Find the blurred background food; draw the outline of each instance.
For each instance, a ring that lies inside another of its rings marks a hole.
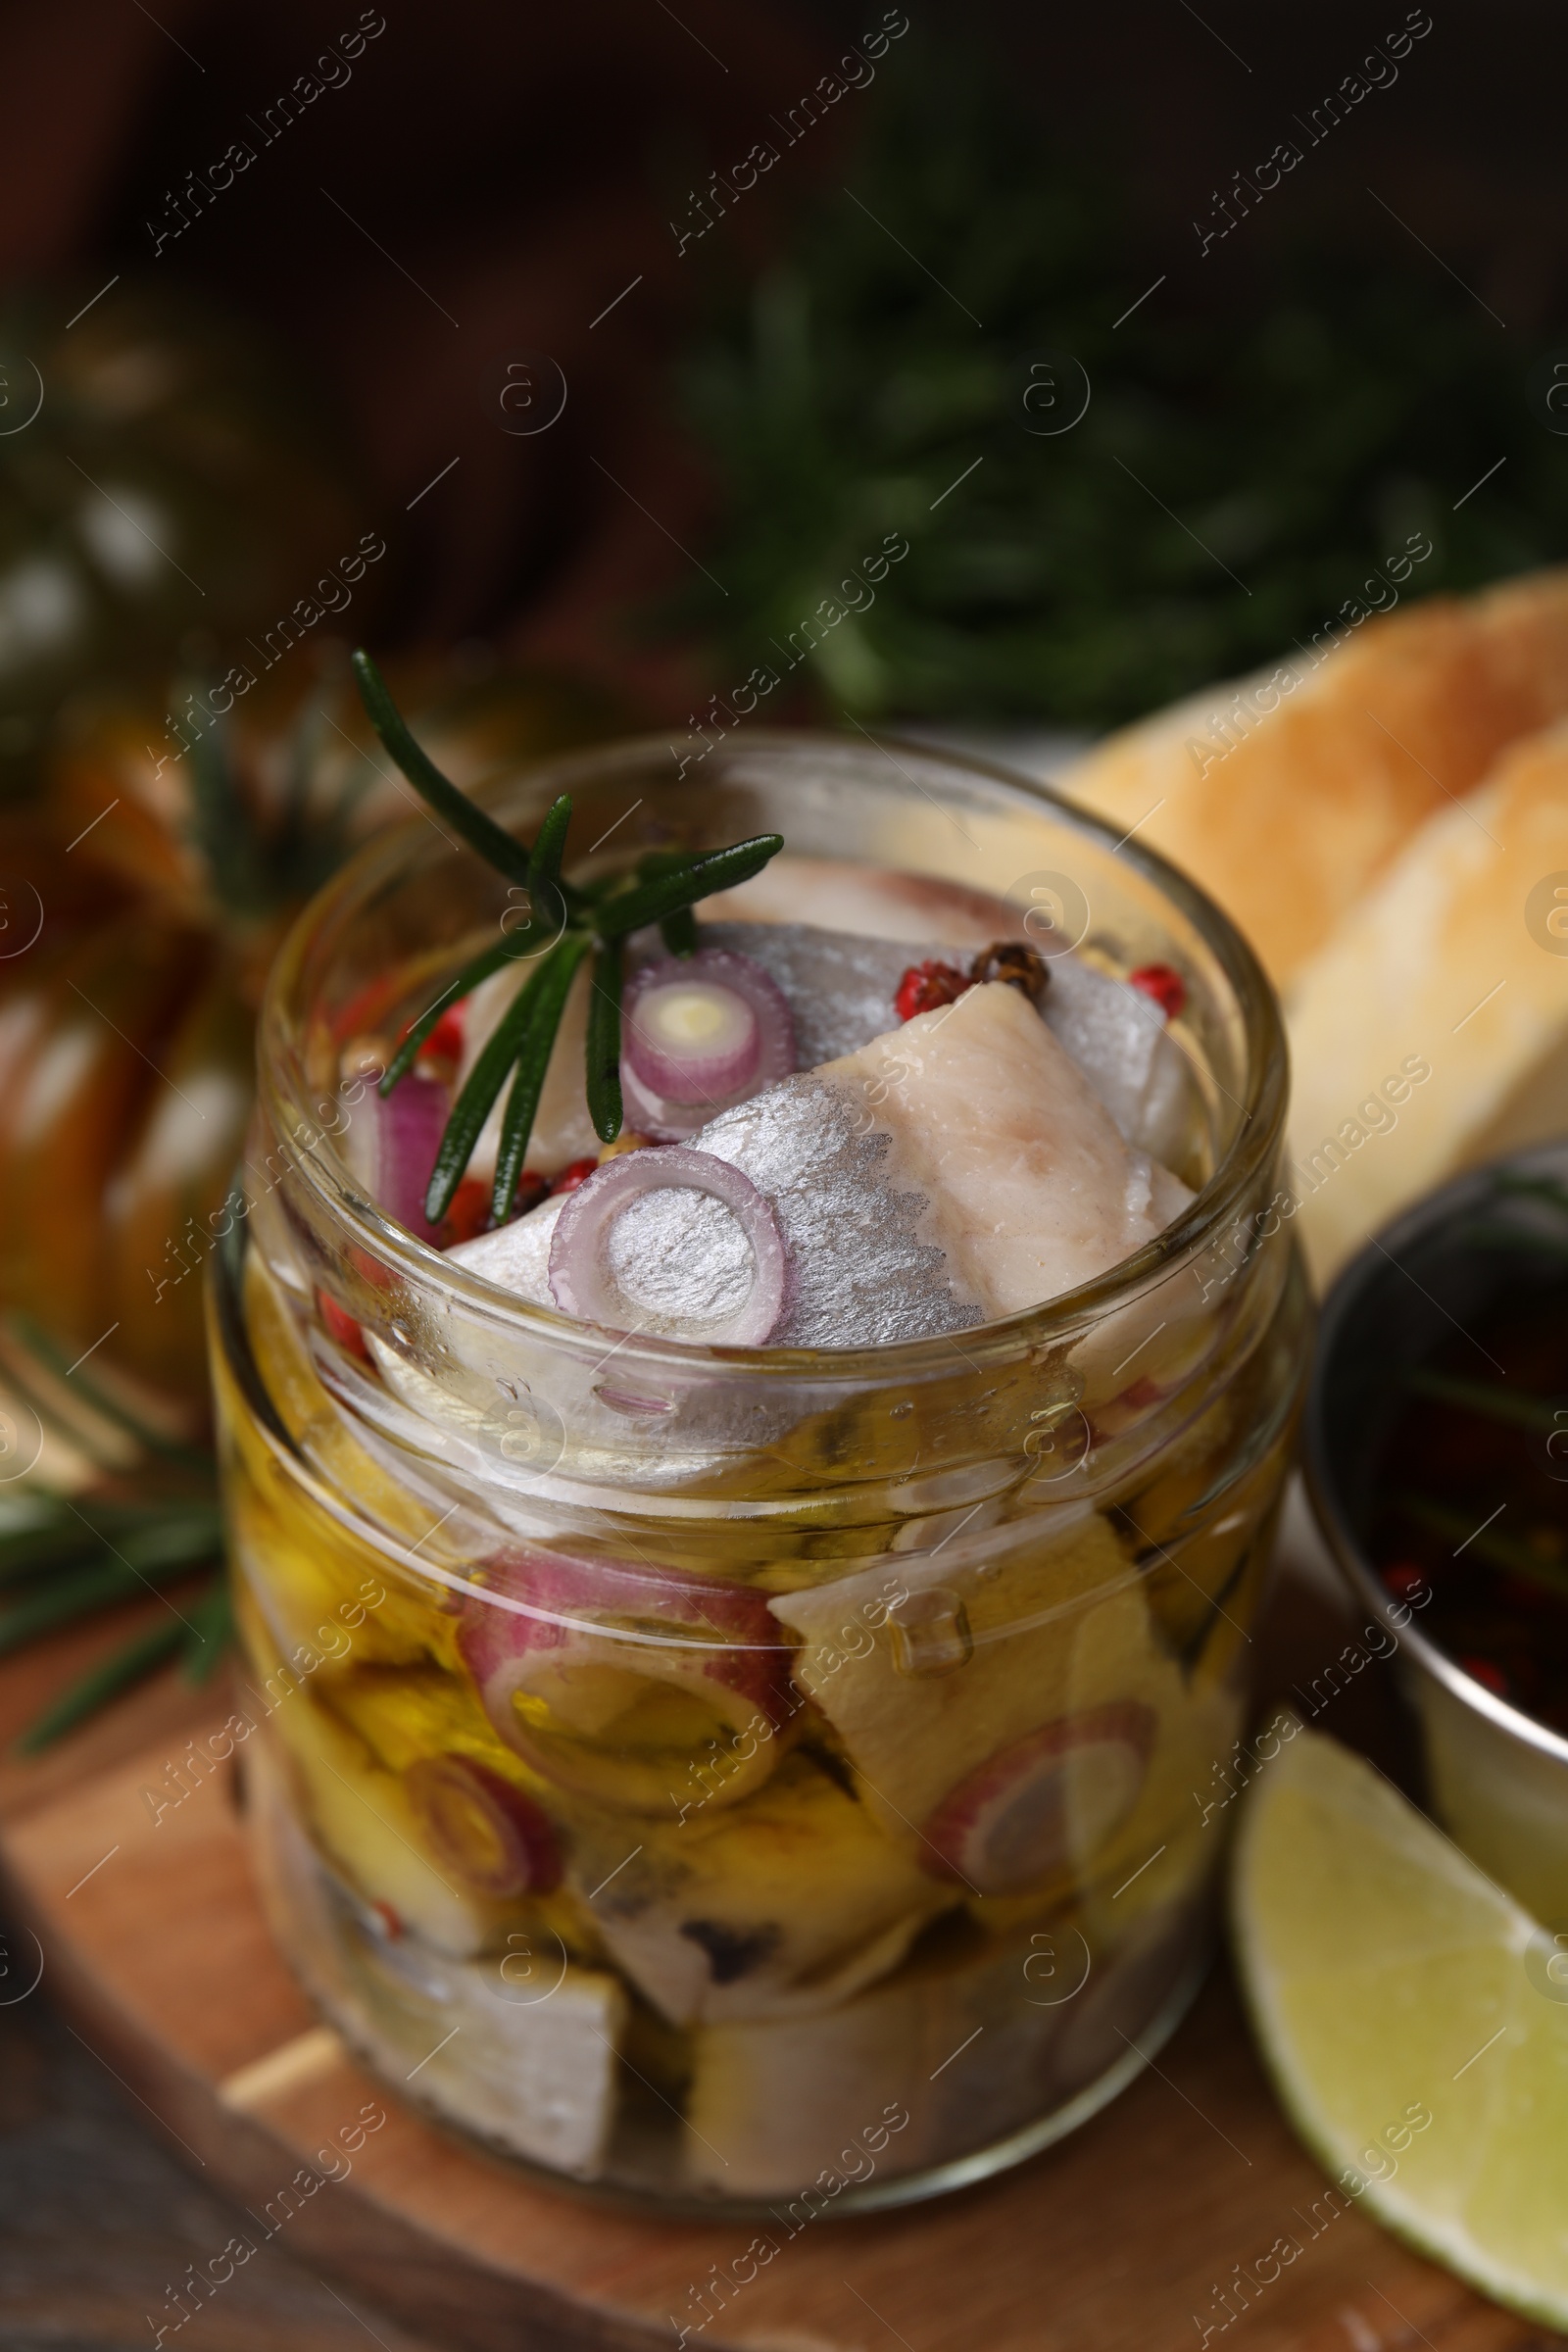
[[[590,27],[483,1],[322,24],[297,0],[244,22],[203,0],[147,13],[73,0],[12,26],[0,128],[0,1374],[30,1411],[77,1358],[143,1436],[199,1443],[205,1411],[194,1236],[220,1209],[245,1107],[260,975],[292,911],[354,839],[402,804],[342,683],[343,644],[373,637],[431,750],[466,784],[521,756],[638,723],[725,730],[741,716],[977,733],[1184,863],[1235,912],[1288,995],[1298,1065],[1293,1200],[1320,1277],[1383,1215],[1466,1157],[1559,1118],[1554,901],[1564,798],[1555,727],[1568,706],[1568,370],[1552,80],[1568,31],[1539,5],[1506,9],[1508,38],[1536,67],[1489,109],[1495,28],[1396,11],[1375,38],[1348,5],[1289,24],[1164,10],[1049,22],[1004,0],[924,16],[816,3],[668,12],[612,0]],[[102,1436],[66,1435],[50,1391],[51,1463],[88,1487],[109,1473]]]
[[[1504,747],[1475,793],[1436,807],[1304,969],[1291,997],[1291,1031],[1297,1075],[1291,1128],[1295,1180],[1303,1197],[1302,1235],[1319,1280],[1330,1277],[1376,1228],[1451,1172],[1568,1131],[1568,991],[1561,959],[1568,948],[1568,732],[1561,724]],[[1430,1067],[1431,1078],[1391,1103],[1386,1082],[1411,1054]]]
[[[269,963],[292,917],[352,843],[405,810],[408,797],[366,722],[341,642],[323,636],[227,709],[210,670],[79,690],[53,732],[40,792],[0,815],[6,925],[27,944],[0,967],[0,1653],[166,1582],[202,1577],[176,1613],[131,1637],[38,1718],[30,1736],[43,1745],[173,1655],[204,1679],[227,1640],[226,1600],[211,1567],[219,1552],[203,1298],[209,1256],[234,1222],[225,1209],[254,1092],[254,1022]],[[470,655],[410,657],[396,672],[436,758],[467,787],[561,746],[595,739],[624,723],[621,708],[598,689]]]
[[[1197,875],[1240,920],[1286,997],[1295,1059],[1292,1157],[1280,1197],[1321,1284],[1382,1219],[1457,1166],[1568,1124],[1568,236],[1559,115],[1568,23],[1539,0],[1464,12],[1155,7],[1044,12],[1007,0],[933,0],[916,12],[831,0],[518,11],[496,0],[409,0],[397,10],[64,0],[6,14],[0,107],[0,1652],[156,1585],[181,1612],[132,1619],[33,1731],[44,1743],[170,1657],[209,1674],[225,1639],[197,1296],[249,1101],[251,1033],[261,974],[293,910],[350,845],[404,805],[344,683],[346,645],[370,639],[430,751],[466,786],[535,753],[628,727],[796,720],[960,733],[1045,774]]]
[[[68,283],[12,290],[0,318],[0,786],[12,794],[39,785],[50,721],[74,689],[108,680],[134,683],[189,646],[227,658],[286,620],[303,588],[344,598],[333,564],[354,557],[364,497],[333,404],[250,324],[222,317],[179,288],[143,279],[133,286],[122,279],[83,314]],[[371,573],[360,593],[366,625],[373,625],[381,578]]]
[[[1135,10],[1126,39],[1087,19],[1068,27],[1003,5],[911,20],[899,10],[769,6],[656,24],[628,2],[607,12],[602,52],[563,23],[524,29],[489,0],[322,46],[319,24],[295,0],[243,28],[204,0],[186,0],[167,31],[145,21],[81,55],[85,17],[69,7],[20,37],[0,109],[4,280],[51,290],[10,310],[3,470],[8,538],[72,539],[104,598],[139,564],[159,594],[152,651],[191,624],[261,635],[364,530],[386,539],[381,628],[393,637],[491,635],[640,683],[672,716],[749,672],[894,528],[911,547],[867,610],[830,630],[793,683],[811,708],[894,718],[1026,719],[1099,729],[1308,642],[1413,531],[1432,540],[1407,595],[1474,587],[1561,554],[1568,518],[1555,360],[1562,266],[1542,91],[1519,87],[1506,128],[1474,104],[1487,39],[1467,23],[1377,40],[1344,5],[1242,40]],[[203,598],[74,471],[134,445],[139,497],[173,499],[165,459],[189,419],[188,481],[210,504],[162,542]],[[200,345],[150,393],[153,336],[182,300],[200,317]],[[75,138],[39,141],[41,100],[67,63],[79,74]],[[1562,32],[1539,7],[1505,12],[1548,81]],[[31,356],[59,387],[25,431]],[[52,652],[40,703],[105,640],[84,657]],[[586,155],[569,125],[591,87],[596,142]],[[236,522],[220,550],[210,526],[220,491]],[[273,341],[265,360],[220,314]]]
[[[1534,572],[1468,600],[1436,599],[1345,635],[1317,655],[1229,682],[1110,737],[1061,773],[1062,789],[1168,855],[1205,884],[1240,922],[1285,994],[1293,1054],[1291,1156],[1286,1172],[1311,1270],[1324,1284],[1380,1224],[1451,1172],[1568,1128],[1568,1000],[1559,963],[1568,934],[1568,573]]]
[[[718,506],[707,556],[714,574],[675,602],[718,651],[721,688],[805,621],[890,526],[911,544],[869,609],[833,627],[804,665],[809,689],[827,708],[897,719],[1030,720],[1098,730],[1315,639],[1375,569],[1418,534],[1428,543],[1407,594],[1472,587],[1560,553],[1568,526],[1568,470],[1524,401],[1513,356],[1484,307],[1369,238],[1348,253],[1324,235],[1291,237],[1244,306],[1217,317],[1165,287],[1145,291],[1120,155],[1074,149],[1042,129],[1038,89],[1007,80],[971,51],[911,34],[866,111],[844,179],[816,193],[760,274],[741,283],[713,258],[710,306],[675,371],[679,410],[711,459]],[[1471,460],[1505,468],[1491,496],[1451,511]]]
[[[113,1365],[202,1417],[207,1391],[200,1273],[239,1153],[252,1089],[254,1017],[270,959],[291,919],[355,839],[407,810],[409,796],[376,745],[349,677],[342,643],[324,639],[231,712],[213,717],[213,683],[183,676],[153,687],[78,698],[56,736],[41,805],[14,814],[0,847],[36,891],[42,933],[1,982],[0,1296],[70,1348],[102,1347],[98,1374]],[[425,659],[405,663],[402,682],[435,757],[467,787],[540,754],[614,730],[622,714],[605,696],[555,676]],[[33,903],[17,893],[16,920],[26,922]]]
[[[1066,791],[1200,875],[1246,930],[1277,983],[1287,988],[1426,818],[1476,788],[1504,747],[1561,717],[1568,705],[1568,573],[1532,573],[1474,599],[1432,598],[1386,619],[1346,620],[1303,654],[1283,646],[1276,662],[1245,678],[1213,682],[1200,694],[1109,737],[1059,775]]]

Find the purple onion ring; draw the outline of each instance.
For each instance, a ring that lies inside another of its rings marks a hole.
[[[425,1196],[452,1104],[448,1087],[413,1070],[384,1099],[373,1093],[368,1097],[368,1112],[373,1124],[376,1200],[385,1213],[426,1243],[435,1244],[440,1236],[424,1214]]]
[[[739,1169],[710,1152],[669,1146],[624,1153],[605,1163],[568,1196],[552,1235],[549,1267],[551,1295],[563,1312],[584,1320],[622,1329],[626,1304],[607,1278],[604,1248],[610,1226],[633,1200],[656,1189],[693,1190],[720,1200],[741,1223],[754,1256],[754,1281],[745,1302],[731,1317],[690,1336],[710,1345],[760,1346],[777,1323],[784,1301],[786,1254],[775,1212],[767,1200]]]
[[[698,1131],[718,1110],[750,1098],[797,1069],[797,1046],[789,1002],[768,973],[749,956],[725,950],[703,950],[688,957],[664,958],[642,967],[628,980],[623,1008],[622,1085],[628,1118],[642,1132],[667,1138],[682,1138]],[[714,988],[738,1000],[754,1019],[755,1030],[745,1047],[714,1054],[681,1054],[660,1044],[638,1020],[638,1004],[653,991],[682,985]]]

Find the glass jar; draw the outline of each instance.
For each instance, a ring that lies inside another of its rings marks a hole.
[[[498,820],[527,835],[557,792],[571,793],[590,873],[652,847],[708,846],[772,827],[790,849],[1004,897],[1049,956],[1068,947],[1114,974],[1159,962],[1186,984],[1170,1034],[1186,1058],[1179,1172],[1197,1196],[1176,1224],[1115,1271],[1041,1307],[948,1337],[858,1349],[723,1349],[582,1326],[499,1290],[387,1219],[354,1175],[354,1121],[375,1115],[366,1081],[342,1075],[344,1039],[376,1024],[393,1036],[509,913],[505,885],[422,818],[373,844],[315,900],[278,958],[264,1010],[247,1195],[214,1281],[214,1355],[245,1681],[250,1819],[274,1932],[321,2010],[404,2097],[549,2177],[681,2208],[840,2213],[936,2192],[1021,2159],[1087,2118],[1137,2072],[1178,2021],[1204,1968],[1224,1816],[1211,1801],[1245,1718],[1249,1652],[1306,1353],[1306,1297],[1275,1197],[1287,1076],[1276,1004],[1254,958],[1219,911],[1159,859],[1024,779],[928,747],[744,732],[702,755],[644,740],[555,762],[484,796]]]

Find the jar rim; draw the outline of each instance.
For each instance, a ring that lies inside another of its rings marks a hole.
[[[1020,1351],[1061,1345],[1175,1272],[1222,1227],[1277,1151],[1283,1132],[1288,1091],[1288,1052],[1278,1001],[1254,952],[1219,905],[1175,865],[1044,781],[986,757],[893,735],[866,735],[877,753],[976,778],[1012,803],[1042,808],[1142,876],[1194,927],[1233,992],[1246,1054],[1246,1085],[1235,1129],[1213,1171],[1181,1217],[1130,1257],[1089,1282],[1036,1304],[963,1330],[961,1350],[975,1364],[1014,1360]],[[517,1296],[422,1243],[366,1200],[325,1137],[302,1147],[295,1121],[310,1129],[315,1095],[294,1047],[296,998],[310,948],[319,929],[389,884],[421,841],[422,815],[380,831],[338,870],[298,914],[274,960],[263,1000],[257,1034],[259,1095],[291,1170],[351,1243],[369,1248],[418,1294],[568,1353],[602,1348],[602,1331]],[[726,1380],[884,1382],[951,1370],[954,1340],[947,1334],[844,1348],[724,1348],[641,1332],[623,1345],[641,1365],[721,1366]],[[696,758],[712,749],[700,735],[617,738],[487,779],[471,796],[491,813],[524,782],[547,779],[553,792],[692,747]],[[721,747],[728,761],[818,754],[841,760],[859,752],[853,740],[824,730],[741,727]]]

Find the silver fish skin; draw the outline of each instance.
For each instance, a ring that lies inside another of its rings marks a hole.
[[[810,1070],[848,1055],[901,1025],[894,1002],[900,982],[911,964],[945,961],[967,976],[975,956],[972,948],[939,941],[911,944],[789,923],[703,922],[700,928],[701,945],[746,956],[765,970],[789,1001],[796,1031],[799,1069]],[[1049,956],[1049,979],[1040,1014],[1104,1102],[1125,1142],[1160,1160],[1181,1148],[1189,1087],[1185,1061],[1166,1034],[1163,1016],[1150,998],[1067,952]],[[664,953],[656,932],[634,942],[634,962],[656,960]]]
[[[807,1348],[869,1346],[964,1330],[984,1319],[981,1304],[954,1288],[945,1250],[918,1236],[927,1201],[920,1193],[892,1191],[881,1172],[891,1149],[887,1133],[863,1133],[864,1111],[848,1091],[806,1073],[787,1079],[710,1121],[688,1147],[722,1158],[746,1174],[774,1209],[790,1264],[785,1305],[768,1345]],[[738,1221],[715,1200],[690,1191],[660,1189],[631,1201],[614,1222],[606,1241],[607,1271],[626,1301],[628,1327],[692,1339],[741,1306],[753,1281],[750,1249]],[[550,1239],[564,1200],[557,1197],[518,1221],[453,1250],[453,1259],[540,1304],[553,1304],[548,1276]]]

